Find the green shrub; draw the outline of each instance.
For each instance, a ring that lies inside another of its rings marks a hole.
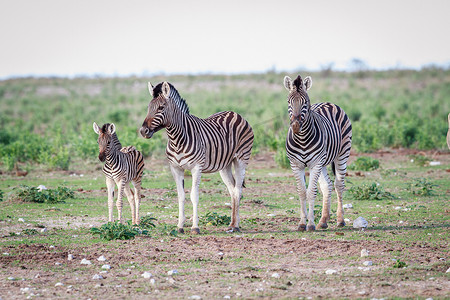
[[[434,194],[433,190],[433,186],[434,187],[438,186],[426,180],[425,178],[419,178],[421,179],[416,179],[412,182],[408,184],[408,191],[414,195],[425,196],[430,196]]]
[[[35,187],[30,187],[25,185],[21,185],[13,189],[11,196],[11,200],[16,200],[25,202],[48,203],[55,203],[62,202],[69,198],[74,198],[74,192],[70,188],[64,187],[59,187],[56,189],[49,189],[40,191]]]
[[[393,266],[393,268],[403,268],[407,266],[408,265],[404,262],[399,260],[396,260]]]
[[[379,168],[379,161],[376,159],[369,157],[364,156],[360,156],[351,164],[347,167],[351,170],[371,171]]]
[[[361,186],[355,186],[349,189],[349,193],[352,195],[355,200],[381,200],[385,198],[392,199],[396,198],[395,197],[395,196],[388,192],[384,191],[384,189],[376,183],[371,183],[373,184],[365,184]]]
[[[157,219],[152,217],[148,215],[140,218],[140,222],[139,227],[141,228],[150,229],[155,227],[156,225],[154,223]]]
[[[4,193],[1,189],[0,192],[0,201],[3,201]]]
[[[108,241],[115,240],[125,240],[134,239],[138,235],[142,234],[143,235],[148,235],[148,230],[141,230],[137,227],[123,224],[118,221],[114,222],[109,222],[103,225],[99,228],[94,227],[90,229],[90,232],[95,235],[98,234],[100,238],[104,239]]]
[[[30,228],[22,230],[22,234],[27,235],[37,235],[38,233],[39,232],[35,229],[28,229]]]
[[[281,148],[277,150],[274,156],[274,159],[278,166],[279,166],[286,169],[290,168],[290,162],[288,156],[287,158],[286,150],[283,148]]]
[[[231,220],[231,217],[224,215],[220,215],[215,212],[208,212],[208,213],[200,218],[200,223],[204,225],[208,225],[209,224],[215,226],[226,225],[230,224]]]
[[[431,159],[423,155],[419,154],[414,154],[416,155],[409,155],[410,158],[413,163],[418,166],[423,166],[428,165],[428,164],[431,160]]]

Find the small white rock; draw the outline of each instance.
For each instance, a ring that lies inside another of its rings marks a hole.
[[[18,222],[24,222],[26,221],[22,218],[18,218]]]
[[[346,218],[343,220],[347,223],[350,223],[351,220],[347,218]]]
[[[63,286],[65,285],[61,282],[59,282],[55,284],[55,287],[62,286]]]
[[[63,264],[59,262],[55,262],[55,265],[61,265]]]
[[[66,258],[70,261],[74,259],[73,255],[72,254],[68,254],[68,258]]]
[[[366,249],[362,249],[361,252],[361,257],[368,257],[369,255],[369,251]]]
[[[203,298],[201,296],[197,295],[193,295],[191,296],[187,299],[196,300],[200,300]]]
[[[101,268],[103,269],[110,270],[111,268],[111,266],[107,264],[104,265],[103,264]]]
[[[98,280],[103,279],[103,276],[99,275],[100,274],[96,274],[91,278],[94,280]]]
[[[11,281],[15,281],[17,279],[14,277],[8,277],[7,279]]]
[[[153,278],[150,279],[150,284],[155,285],[155,279]]]
[[[402,209],[402,207],[398,206],[393,209],[398,210]]]
[[[5,256],[9,256],[9,253],[5,252],[2,254]]]
[[[54,249],[56,247],[54,245],[50,245],[49,247],[50,249]]]
[[[441,162],[437,161],[433,161],[429,162],[429,165],[432,166],[437,166],[441,164]]]
[[[37,188],[37,189],[40,193],[42,190],[47,190],[47,188],[43,185],[39,185]]]
[[[336,274],[337,272],[338,271],[333,269],[329,269],[324,272],[328,275]]]
[[[280,278],[281,277],[279,273],[274,273],[270,276],[273,278]]]
[[[141,276],[146,279],[148,279],[152,277],[152,274],[146,271],[147,272],[144,272]]]
[[[447,269],[446,273],[450,273],[450,268],[448,269]]]
[[[216,255],[223,256],[225,254],[222,252],[220,252]]]
[[[166,273],[170,276],[171,276],[175,274],[178,274],[178,272],[175,268],[174,270],[171,270]]]
[[[344,204],[343,207],[345,209],[349,209],[353,208],[353,205],[350,203],[346,204]]]
[[[363,264],[365,266],[372,266],[373,264],[373,262],[371,261],[364,261]]]
[[[81,262],[79,263],[82,264],[87,265],[91,265],[91,262],[88,260],[83,258]]]
[[[97,260],[100,261],[106,261],[106,259],[102,254],[100,257],[99,256]]]
[[[268,217],[274,217],[276,215],[274,214],[267,214]]]
[[[367,227],[368,223],[363,217],[358,217],[353,223],[353,228],[362,229]]]
[[[222,298],[225,299],[230,299],[232,298],[228,295],[226,295]]]
[[[26,293],[30,292],[30,288],[28,287],[24,287],[26,288],[20,288],[20,290],[22,293]]]

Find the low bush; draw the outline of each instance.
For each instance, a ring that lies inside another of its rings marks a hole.
[[[36,187],[32,187],[24,185],[20,185],[19,187],[14,188],[10,196],[10,200],[17,201],[29,202],[44,203],[54,203],[63,202],[69,198],[74,198],[74,192],[70,188],[64,187],[59,187],[56,189],[51,189],[41,190]]]
[[[430,196],[434,194],[433,189],[433,188],[437,186],[438,185],[433,184],[426,179],[424,178],[419,178],[421,179],[416,179],[412,182],[408,184],[408,191],[414,195],[423,196]]]
[[[142,234],[143,235],[148,235],[148,230],[140,230],[139,227],[131,226],[127,224],[123,224],[118,221],[113,222],[109,222],[103,225],[99,228],[94,227],[90,229],[90,232],[95,235],[98,234],[100,238],[108,241],[115,240],[125,240],[134,239],[138,235]]]
[[[154,223],[157,219],[147,215],[140,218],[140,222],[139,227],[141,228],[150,229],[156,227],[156,225]]]
[[[228,225],[231,221],[231,217],[224,215],[220,215],[215,212],[208,212],[208,213],[200,218],[200,222],[204,225],[214,225],[212,226]]]
[[[364,156],[359,156],[353,163],[349,165],[348,169],[351,170],[370,171],[375,170],[379,168],[379,161],[376,159],[370,157]]]
[[[384,191],[384,189],[376,183],[371,183],[373,184],[365,184],[361,186],[355,186],[349,189],[349,193],[352,195],[355,200],[381,200],[386,198],[390,199],[394,199],[396,197],[395,196],[388,192]]]

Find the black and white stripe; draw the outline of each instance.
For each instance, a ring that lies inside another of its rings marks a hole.
[[[288,109],[291,125],[287,133],[286,146],[287,155],[290,161],[297,183],[301,206],[301,218],[298,230],[314,230],[314,201],[317,194],[317,182],[319,181],[323,196],[322,216],[319,223],[319,227],[326,228],[330,215],[332,184],[325,166],[331,164],[336,176],[335,185],[338,200],[337,217],[338,226],[344,226],[342,199],[347,163],[350,154],[352,135],[352,127],[349,118],[339,106],[331,103],[319,103],[311,105],[307,90],[312,86],[312,79],[308,76],[303,81],[300,75],[293,81],[286,75],[284,85],[289,92],[288,101]],[[305,180],[305,167],[310,168],[310,177],[307,191]],[[306,226],[306,199],[309,203],[308,226]]]
[[[114,186],[118,185],[118,197],[116,205],[119,211],[119,220],[122,221],[122,199],[124,191],[131,206],[133,224],[139,224],[139,210],[141,182],[144,169],[144,162],[142,153],[131,146],[123,148],[115,132],[115,125],[107,123],[100,128],[94,121],[93,127],[95,132],[99,135],[98,139],[99,149],[99,160],[106,163],[103,168],[103,173],[105,174],[108,191],[109,221],[113,221],[113,216],[112,212],[113,208]],[[129,183],[133,182],[134,193],[130,190]]]
[[[177,184],[178,197],[180,209],[179,231],[183,231],[184,219],[184,169],[192,170],[193,178],[193,184],[191,194],[191,200],[194,205],[194,214],[192,231],[199,232],[197,211],[198,199],[198,186],[201,173],[210,173],[219,171],[232,197],[232,219],[230,225],[231,230],[239,230],[239,222],[238,207],[241,196],[246,167],[250,158],[253,141],[253,132],[248,122],[237,113],[229,111],[216,113],[205,119],[199,118],[189,113],[189,109],[185,101],[171,84],[167,82],[163,82],[154,87],[149,84],[149,92],[153,97],[148,106],[148,113],[140,130],[142,137],[151,138],[153,134],[162,128],[166,128],[168,139],[166,154],[171,166],[172,173]],[[234,165],[235,173],[231,172]]]

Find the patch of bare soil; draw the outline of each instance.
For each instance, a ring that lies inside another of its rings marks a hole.
[[[1,255],[0,260],[1,273],[0,284],[1,299],[20,299],[32,294],[47,298],[101,298],[105,299],[126,298],[186,298],[197,295],[205,299],[229,297],[234,298],[271,298],[312,297],[316,298],[405,297],[448,297],[450,289],[448,277],[435,275],[445,273],[450,264],[441,262],[446,255],[445,250],[422,243],[413,244],[407,249],[399,242],[310,240],[306,238],[290,239],[260,239],[226,235],[222,237],[198,236],[160,240],[149,238],[138,238],[132,241],[119,241],[69,249],[37,244],[12,246],[1,249],[2,253],[15,252],[15,255]],[[408,269],[393,269],[393,253],[408,252]],[[369,249],[370,257],[360,258],[361,249]],[[148,280],[140,276],[147,270],[153,276]],[[89,259],[92,265],[80,265],[82,259]],[[373,265],[368,267],[362,265],[365,260],[373,261]],[[97,260],[101,254],[106,257],[105,263]],[[106,271],[101,268],[105,264],[111,265],[111,269]],[[326,275],[328,269],[336,270],[336,274]],[[170,270],[177,270],[178,274],[168,275]],[[93,279],[93,275],[101,275],[104,279]],[[67,260],[68,254],[73,254],[74,260]]]

